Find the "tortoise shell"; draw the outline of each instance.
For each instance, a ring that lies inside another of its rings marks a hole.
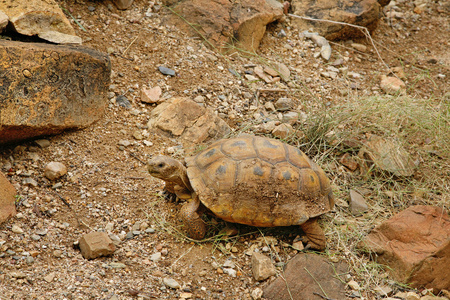
[[[225,221],[263,227],[301,225],[309,219],[330,211],[334,205],[334,200],[329,181],[323,170],[300,150],[275,139],[246,135],[235,138],[219,140],[193,157],[186,158],[187,173],[192,187],[203,204],[217,216]]]

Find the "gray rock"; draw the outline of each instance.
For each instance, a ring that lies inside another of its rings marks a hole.
[[[169,68],[163,66],[159,66],[158,69],[163,75],[174,76],[176,75],[176,72],[173,70]]]
[[[181,285],[175,280],[171,278],[164,278],[163,281],[164,284],[169,287],[175,289],[180,289],[181,287]]]
[[[354,215],[360,215],[368,210],[368,206],[367,205],[364,197],[356,191],[352,189],[350,191],[350,200],[349,204],[351,212]]]
[[[156,262],[160,260],[161,260],[162,256],[162,253],[161,252],[157,252],[155,253],[150,256],[150,260],[154,262]]]
[[[116,104],[120,106],[131,110],[132,106],[128,99],[123,95],[118,95],[116,98]]]
[[[237,274],[236,270],[235,270],[231,268],[223,268],[223,272],[226,274],[227,274],[232,277],[236,277],[237,275]]]

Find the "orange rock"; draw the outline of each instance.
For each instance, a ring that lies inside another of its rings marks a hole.
[[[110,80],[111,65],[107,55],[89,48],[77,46],[14,42],[0,39],[0,74],[9,74],[0,78],[0,94],[2,98],[2,106],[0,112],[0,144],[8,142],[18,141],[40,135],[47,135],[59,133],[66,129],[85,128],[102,117],[107,103],[106,93]]]
[[[392,276],[397,280],[417,288],[421,287],[432,288],[436,291],[444,289],[450,290],[450,278],[448,271],[450,264],[450,219],[448,213],[439,207],[418,205],[409,208],[397,214],[374,229],[358,247],[377,253],[377,262],[388,266]]]
[[[0,174],[0,225],[9,218],[15,216],[16,212],[15,205],[15,199],[16,191],[9,181],[1,171]]]

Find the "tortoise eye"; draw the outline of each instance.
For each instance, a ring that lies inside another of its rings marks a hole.
[[[160,168],[164,167],[166,165],[163,163],[159,163],[158,166]]]

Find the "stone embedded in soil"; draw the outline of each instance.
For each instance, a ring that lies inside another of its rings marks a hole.
[[[370,33],[376,28],[381,15],[381,6],[377,0],[348,0],[345,5],[336,5],[335,1],[295,0],[291,0],[293,15],[309,17],[315,19],[323,19],[367,27]],[[329,40],[344,39],[355,37],[363,37],[364,33],[360,29],[345,25],[327,22],[314,22],[307,20],[296,18],[292,18],[292,24],[301,31],[308,30],[312,27],[312,30]],[[389,3],[389,0],[384,2]]]
[[[346,153],[340,158],[339,162],[343,165],[345,166],[352,171],[354,171],[358,168],[358,164],[354,158],[348,153]]]
[[[264,288],[264,299],[273,300],[308,299],[321,299],[313,293],[323,295],[323,291],[326,291],[327,295],[330,299],[346,299],[345,294],[345,285],[342,280],[345,278],[337,279],[338,274],[347,274],[348,270],[348,266],[342,262],[333,264],[324,257],[319,255],[302,253],[297,255],[288,262],[284,270],[283,277],[279,277],[274,281]],[[319,282],[320,286],[316,283]]]
[[[215,115],[212,110],[203,107],[188,98],[182,98],[176,97],[167,100],[153,109],[150,115],[150,119],[147,126],[162,135],[171,135],[179,137],[185,147],[196,146],[200,143],[213,139],[219,139],[231,131],[230,127],[220,118]]]
[[[125,10],[129,8],[130,8],[134,0],[113,0],[113,2],[116,6],[116,7],[121,10]]]
[[[359,248],[376,253],[377,262],[389,266],[389,271],[395,280],[409,284],[413,287],[419,288],[423,287],[432,288],[437,291],[450,289],[450,278],[448,274],[448,267],[450,263],[450,218],[447,212],[440,207],[416,205],[409,208],[397,214],[377,227],[359,244]]]
[[[14,187],[5,176],[1,171],[0,174],[0,225],[8,219],[16,215],[15,201],[15,197],[17,194],[16,190]]]
[[[41,148],[45,148],[50,146],[50,141],[46,139],[40,139],[33,141]]]
[[[157,103],[160,99],[162,92],[161,88],[159,86],[155,86],[155,87],[149,89],[145,88],[142,88],[141,93],[141,101],[145,103]]]
[[[381,77],[380,86],[383,91],[388,94],[396,94],[405,90],[406,86],[404,82],[400,79],[396,77],[383,75]]]
[[[358,154],[359,158],[364,162],[360,165],[364,173],[371,168],[366,163],[373,162],[379,169],[390,172],[397,176],[410,176],[414,174],[415,165],[411,157],[401,144],[399,144],[396,140],[379,137],[374,135],[363,145]]]
[[[87,127],[102,117],[107,103],[106,93],[110,78],[111,65],[108,56],[100,52],[86,47],[66,45],[56,45],[41,43],[26,43],[0,39],[0,73],[9,74],[0,87],[0,93],[2,97],[2,107],[0,111],[0,143],[14,142],[37,136],[44,135],[56,134],[68,129],[77,129]]]
[[[351,189],[349,195],[350,193],[350,200],[349,204],[351,212],[353,215],[357,216],[362,214],[368,210],[368,206],[367,206],[365,198],[355,190]]]
[[[158,69],[163,75],[174,76],[176,75],[176,72],[173,70],[164,66],[159,66]]]
[[[177,4],[173,7],[183,18],[183,20],[174,14],[169,21],[185,32],[190,32],[197,35],[200,33],[204,39],[213,44],[219,51],[223,51],[241,49],[253,52],[257,50],[266,30],[266,25],[279,19],[283,16],[283,8],[282,4],[276,1],[256,0],[244,0],[236,2],[232,1],[196,0],[188,0],[184,1],[170,1]],[[189,23],[198,25],[197,31],[193,30]]]
[[[266,256],[260,253],[254,252],[253,251],[251,260],[252,270],[253,276],[255,280],[260,281],[264,280],[276,274],[276,270],[269,257]]]
[[[55,180],[63,176],[67,173],[67,169],[65,165],[63,163],[57,162],[49,162],[44,168],[44,176],[50,180]]]
[[[169,287],[175,289],[180,289],[181,287],[181,285],[175,280],[171,278],[164,278],[163,281],[164,284]]]
[[[294,104],[294,101],[290,98],[279,98],[274,104],[275,107],[277,111],[287,111],[293,108]]]
[[[272,134],[274,136],[278,138],[283,139],[287,138],[289,135],[293,133],[294,129],[293,128],[290,124],[280,124],[273,129]]]
[[[106,232],[91,232],[84,235],[80,238],[79,242],[79,246],[82,254],[84,258],[89,259],[94,259],[98,257],[104,256],[108,256],[113,254],[116,248],[112,241],[109,237]]]

